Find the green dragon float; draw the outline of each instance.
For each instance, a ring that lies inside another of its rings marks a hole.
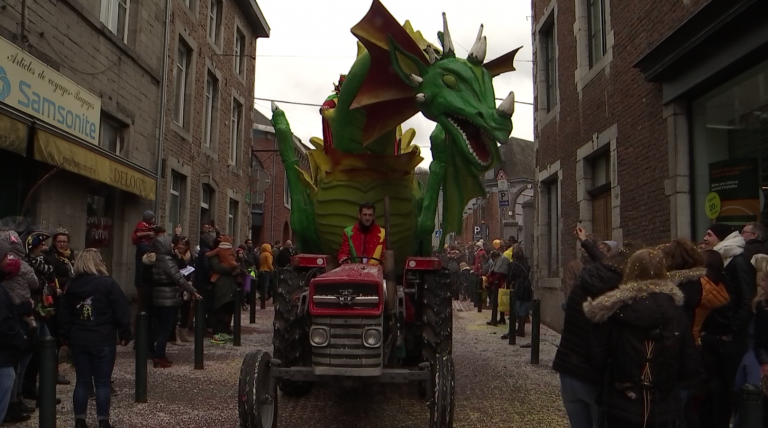
[[[313,150],[309,151],[310,172],[302,171],[293,150],[292,133],[284,112],[274,104],[272,120],[292,200],[291,226],[304,253],[337,254],[343,229],[357,222],[359,204],[364,201],[373,202],[381,214],[385,196],[390,198],[390,244],[396,255],[395,266],[402,266],[406,256],[431,255],[431,237],[434,232],[439,193],[443,191],[443,235],[461,230],[463,209],[471,199],[486,195],[482,174],[500,161],[498,143],[505,144],[511,135],[515,96],[511,92],[497,109],[492,78],[506,72],[514,71],[513,60],[519,48],[486,63],[486,39],[481,25],[477,38],[466,59],[456,57],[446,18],[443,13],[443,31],[437,34],[443,50],[426,41],[420,32],[415,32],[407,20],[402,27],[378,0],[374,0],[369,12],[351,31],[359,39],[357,60],[337,87],[339,93],[333,97],[333,108],[323,108],[324,139],[312,138]],[[430,137],[432,157],[426,188],[422,188],[415,176],[415,169],[423,159],[418,146],[412,143],[416,132],[411,128],[402,134],[400,124],[419,112],[437,124]]]

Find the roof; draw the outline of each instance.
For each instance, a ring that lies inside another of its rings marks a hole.
[[[256,38],[267,38],[270,34],[270,28],[258,5],[255,0],[234,0],[235,2],[245,15],[246,20],[254,32]]]
[[[500,147],[502,162],[494,169],[494,178],[498,175],[498,170],[503,170],[509,179],[520,178],[524,178],[533,179],[535,170],[534,147],[533,141],[512,137],[508,141],[506,145]]]

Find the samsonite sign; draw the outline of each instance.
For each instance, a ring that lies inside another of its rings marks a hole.
[[[94,95],[0,36],[0,102],[33,116],[63,131],[95,144],[99,142],[101,104],[100,98]]]

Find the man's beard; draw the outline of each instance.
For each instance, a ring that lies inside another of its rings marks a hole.
[[[363,221],[359,221],[358,224],[359,229],[364,232],[365,232],[369,231],[372,227],[373,225],[373,221],[371,224],[367,225],[364,224]]]

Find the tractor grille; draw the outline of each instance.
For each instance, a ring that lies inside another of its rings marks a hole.
[[[382,366],[382,346],[371,348],[363,345],[363,332],[366,327],[382,327],[382,317],[368,318],[313,318],[312,327],[319,326],[328,328],[330,339],[328,345],[320,347],[312,346],[313,366],[317,374],[339,374],[339,370],[327,370],[331,369],[340,369],[351,375],[357,372],[364,372],[375,375],[372,371],[380,370]]]
[[[318,309],[376,309],[380,304],[378,284],[360,283],[331,284],[318,284],[314,285],[313,305]]]

